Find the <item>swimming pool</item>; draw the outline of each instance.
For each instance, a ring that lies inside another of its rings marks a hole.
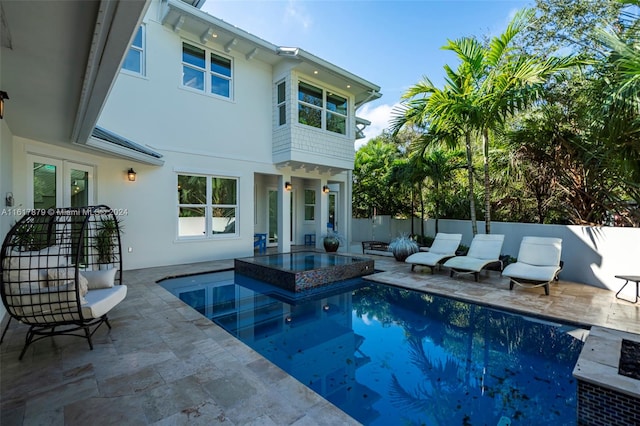
[[[447,424],[540,424],[571,425],[576,423],[576,387],[572,371],[581,349],[586,330],[501,311],[459,301],[356,279],[336,284],[301,298],[269,284],[226,272],[170,279],[159,284],[205,315],[360,422],[367,425],[422,424],[432,425]]]

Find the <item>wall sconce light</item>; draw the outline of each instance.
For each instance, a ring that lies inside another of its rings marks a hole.
[[[132,182],[136,181],[136,175],[137,173],[132,169],[134,168],[130,168],[127,172],[127,176],[128,180]]]
[[[9,99],[8,93],[4,91],[0,91],[0,119],[2,119],[4,115],[4,101],[5,99]]]
[[[328,185],[324,185],[322,188],[322,192],[325,193],[329,193],[330,191],[330,187],[329,189]]]
[[[285,190],[290,191],[291,191],[292,187],[292,184],[289,182],[285,182],[284,186]]]

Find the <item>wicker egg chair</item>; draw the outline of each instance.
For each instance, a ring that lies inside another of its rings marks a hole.
[[[65,208],[31,211],[20,219],[10,230],[4,240],[0,254],[0,291],[3,303],[10,317],[0,340],[3,339],[12,318],[29,326],[23,348],[19,358],[23,357],[30,344],[43,338],[59,335],[71,335],[86,338],[93,350],[92,335],[104,323],[111,328],[106,314],[126,297],[127,287],[122,284],[122,265],[119,221],[110,207],[102,205],[77,208]]]

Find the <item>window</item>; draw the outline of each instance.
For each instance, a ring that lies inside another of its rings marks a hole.
[[[346,98],[328,92],[327,97],[327,104],[326,126],[327,130],[337,133],[346,134],[347,103]]]
[[[144,27],[140,25],[122,65],[122,69],[129,71],[136,74],[143,75],[145,74],[144,63]]]
[[[285,82],[282,82],[277,85],[277,100],[278,118],[278,122],[280,126],[286,124],[286,87]]]
[[[299,123],[341,134],[346,135],[346,126],[348,111],[347,99],[343,97],[314,86],[304,82],[299,82],[298,95],[298,119]]]
[[[178,237],[194,238],[198,237],[205,238],[214,238],[221,235],[237,235],[236,221],[238,208],[237,201],[237,179],[213,176],[191,175],[182,175],[178,176]]]
[[[322,90],[300,81],[298,95],[299,105],[298,109],[299,121],[300,123],[318,128],[322,128],[322,109],[323,99]]]
[[[187,43],[183,43],[183,52],[182,59],[183,69],[182,82],[183,86],[196,90],[216,95],[227,98],[231,98],[232,94],[232,60],[201,48],[191,45]]]
[[[315,206],[316,202],[315,200],[316,196],[316,192],[314,190],[304,189],[304,201],[305,205],[304,210],[304,221],[311,221],[315,220]]]

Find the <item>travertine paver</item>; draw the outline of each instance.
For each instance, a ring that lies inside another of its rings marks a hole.
[[[40,424],[59,425],[145,424],[164,425],[186,424],[337,425],[358,423],[217,326],[191,309],[154,282],[168,276],[233,268],[233,259],[188,265],[169,266],[124,272],[124,280],[128,287],[128,297],[110,313],[111,331],[99,329],[94,336],[94,351],[89,351],[86,340],[63,336],[42,340],[30,346],[21,362],[17,360],[24,341],[25,326],[13,322],[0,349],[0,422],[3,426]],[[508,288],[508,281],[495,273],[482,276],[478,284],[469,277],[451,279],[442,271],[432,274],[420,269],[412,273],[409,266],[390,258],[376,257],[376,269],[388,271],[369,277],[374,280],[547,317],[567,319],[578,324],[595,325],[640,334],[640,306],[615,299],[615,293],[578,284],[561,282],[551,286],[551,295],[547,297],[541,289]]]

